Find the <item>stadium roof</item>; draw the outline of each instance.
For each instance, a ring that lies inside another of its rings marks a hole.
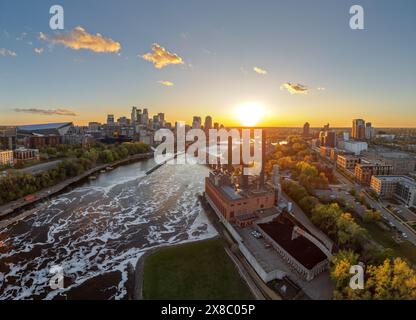
[[[72,125],[72,122],[67,122],[63,123],[56,123],[40,124],[28,125],[18,126],[17,129],[23,131],[30,131],[47,130],[56,129],[56,130],[67,126]]]

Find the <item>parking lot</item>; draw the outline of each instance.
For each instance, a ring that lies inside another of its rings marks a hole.
[[[416,223],[416,213],[415,213],[407,208],[407,207],[403,205],[400,205],[388,203],[386,204],[391,206],[388,208],[394,213],[401,217],[404,221],[412,223]]]
[[[315,300],[322,300],[331,299],[333,290],[333,284],[330,279],[328,270],[320,274],[311,281],[308,282],[299,277],[299,275],[288,266],[277,252],[269,245],[266,242],[263,238],[256,238],[252,232],[255,231],[254,227],[239,228],[237,226],[236,230],[243,240],[243,242],[246,247],[266,272],[270,272],[274,270],[280,270],[282,274],[286,274],[289,278],[302,288],[305,293],[311,298]]]
[[[355,199],[349,192],[342,188],[337,187],[333,187],[329,190],[316,190],[316,195],[317,193],[318,197],[324,200],[329,201],[337,199],[344,199],[349,207],[353,208],[354,211],[360,215],[362,215],[365,213],[366,209],[361,203],[355,200]]]

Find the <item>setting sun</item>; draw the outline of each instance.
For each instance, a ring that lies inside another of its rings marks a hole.
[[[264,108],[260,103],[254,102],[248,102],[250,103],[245,103],[241,105],[236,108],[235,113],[241,125],[249,127],[257,125],[261,120],[262,117],[264,113]]]

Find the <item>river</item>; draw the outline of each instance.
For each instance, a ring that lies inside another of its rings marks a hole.
[[[100,174],[96,180],[87,182],[36,207],[31,214],[0,229],[0,299],[127,299],[129,285],[128,272],[129,262],[134,266],[140,257],[145,251],[156,247],[200,240],[212,237],[216,234],[198,200],[197,195],[202,193],[204,188],[204,179],[208,174],[208,168],[198,165],[165,165],[148,176],[144,173],[155,165],[154,159],[144,161],[116,168],[111,172]],[[53,266],[61,267],[64,275],[64,288],[52,290],[50,286],[50,281],[54,274],[49,272]]]

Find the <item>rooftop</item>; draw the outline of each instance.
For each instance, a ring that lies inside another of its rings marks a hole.
[[[258,224],[258,226],[300,263],[308,269],[312,269],[316,265],[328,257],[313,243],[307,239],[301,236],[293,240],[292,239],[292,232],[296,224],[290,219],[286,217],[280,217],[270,222],[262,224]]]
[[[399,181],[416,188],[416,181],[413,179],[407,176],[399,175],[393,176],[395,175],[387,176],[376,176],[374,177],[382,181],[396,182],[400,182]]]
[[[238,200],[243,198],[235,189],[230,186],[222,186],[221,188],[224,193],[231,199],[234,200]]]
[[[367,142],[361,141],[352,140],[349,140],[345,141],[345,143],[354,144],[367,144]]]
[[[42,130],[59,129],[67,126],[72,125],[72,122],[65,122],[63,123],[54,123],[40,124],[26,125],[18,126],[17,129],[21,131],[33,131]]]

